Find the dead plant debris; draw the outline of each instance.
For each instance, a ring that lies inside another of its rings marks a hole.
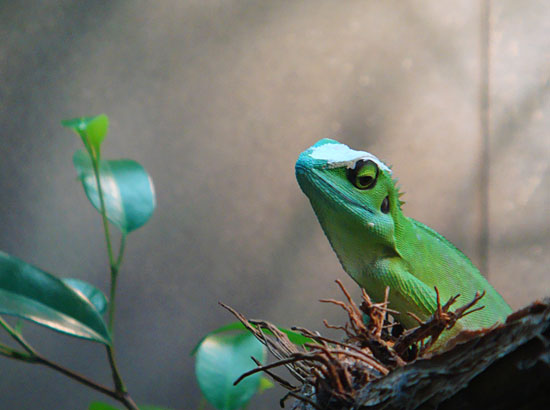
[[[232,308],[220,302],[222,306],[233,314],[269,350],[276,360],[270,364],[262,365],[254,358],[257,367],[241,376],[234,384],[257,372],[263,372],[289,392],[281,401],[281,408],[288,397],[294,397],[306,408],[326,410],[352,408],[360,393],[369,383],[387,376],[395,370],[424,357],[445,329],[451,329],[459,319],[484,307],[474,307],[485,295],[476,293],[472,301],[450,312],[450,308],[460,295],[453,297],[442,306],[437,288],[437,308],[433,315],[425,321],[409,313],[419,323],[418,327],[404,331],[396,317],[399,313],[388,308],[389,287],[386,289],[384,302],[374,303],[364,289],[359,307],[338,279],[336,282],[345,296],[345,301],[329,299],[320,301],[341,307],[347,314],[346,323],[342,326],[330,325],[324,320],[326,328],[342,330],[344,337],[341,342],[303,328],[296,327],[292,329],[311,339],[311,343],[300,346],[293,344],[285,333],[269,322],[248,319]],[[285,366],[298,383],[286,380],[271,370]]]

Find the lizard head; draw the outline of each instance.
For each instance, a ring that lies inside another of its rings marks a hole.
[[[295,168],[297,180],[303,192],[307,195],[328,239],[347,271],[351,260],[365,260],[365,244],[368,240],[368,251],[388,253],[395,251],[395,222],[401,213],[400,208],[399,194],[394,182],[391,169],[375,156],[367,152],[354,150],[345,145],[334,140],[323,139],[299,155]],[[354,252],[358,252],[363,256],[358,259]]]

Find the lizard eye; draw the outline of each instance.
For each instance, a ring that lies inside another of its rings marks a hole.
[[[349,181],[358,189],[363,190],[371,189],[376,185],[377,178],[379,171],[378,167],[373,161],[369,160],[360,160],[355,163],[355,168],[351,169],[347,169],[346,174]]]

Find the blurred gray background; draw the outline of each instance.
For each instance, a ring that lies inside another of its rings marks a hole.
[[[545,0],[492,2],[488,20],[481,1],[325,1],[167,0],[159,1],[2,1],[0,10],[0,248],[52,273],[84,279],[107,291],[107,261],[100,221],[77,183],[71,160],[81,141],[60,125],[60,119],[105,112],[112,123],[104,148],[105,157],[131,157],[145,166],[154,179],[158,200],[157,212],[146,226],[130,236],[119,282],[116,341],[120,369],[135,400],[180,409],[196,409],[200,398],[189,351],[203,334],[233,319],[216,304],[222,300],[246,314],[285,326],[298,325],[321,330],[323,317],[334,323],[344,317],[336,308],[318,303],[319,298],[340,296],[333,282],[338,277],[358,293],[339,265],[294,177],[294,163],[299,153],[322,137],[333,137],[355,148],[368,150],[392,164],[406,194],[405,213],[440,231],[482,267],[488,265],[489,279],[515,309],[550,293],[549,257],[550,233],[550,3]],[[91,400],[105,400],[101,395],[47,369],[0,359],[0,409],[85,409]],[[105,383],[111,382],[103,347],[27,325],[28,339],[44,354]],[[250,409],[276,409],[283,391],[275,388],[252,402]],[[488,200],[488,261],[482,257],[487,229],[483,208]],[[486,109],[487,61],[489,85],[488,113]],[[489,114],[487,141],[483,120]]]

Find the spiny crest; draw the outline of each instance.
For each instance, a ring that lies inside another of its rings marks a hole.
[[[399,185],[398,184],[399,179],[397,178],[392,178],[392,181],[394,188],[396,196],[398,208],[401,209],[402,205],[406,204],[405,203],[405,202],[400,199],[404,194],[405,193],[401,191],[401,186]]]

